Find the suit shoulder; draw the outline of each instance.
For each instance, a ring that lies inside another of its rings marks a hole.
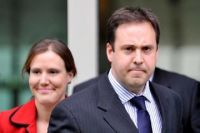
[[[73,107],[81,108],[85,108],[86,105],[92,107],[94,107],[97,103],[98,98],[99,100],[99,94],[100,88],[105,88],[101,86],[103,85],[101,84],[108,84],[106,83],[107,79],[107,75],[105,74],[100,75],[98,78],[95,79],[95,82],[94,82],[81,91],[77,92],[73,94],[62,102],[61,103],[61,104],[70,108],[72,107],[75,108]]]
[[[99,77],[95,77],[95,78],[88,79],[88,80],[78,84],[75,86],[74,85],[73,92],[74,93],[75,93],[85,89],[95,84],[96,82],[97,84],[98,78]]]
[[[72,94],[72,95],[65,99],[61,102],[60,101],[59,106],[65,106],[71,108],[71,107],[75,107],[80,108],[86,104],[90,104],[94,102],[95,102],[97,96],[96,92],[97,88],[97,84],[93,84],[91,85],[86,88],[82,90]]]
[[[179,94],[178,94],[174,91],[168,88],[167,87],[160,84],[154,83],[155,82],[150,82],[150,87],[153,88],[153,90],[152,88],[153,93],[158,93],[156,94],[162,95],[166,97],[170,96],[174,96],[180,98]]]
[[[155,73],[160,73],[158,74],[162,76],[163,74],[166,78],[179,80],[191,82],[196,82],[198,81],[190,77],[183,74],[178,73],[176,72],[165,70],[160,68],[156,68]]]
[[[177,93],[183,98],[184,102],[188,103],[190,102],[187,100],[191,99],[191,101],[193,97],[196,97],[196,93],[198,93],[200,85],[199,81],[197,81],[193,79],[183,75],[169,71],[164,70],[159,68],[156,68],[154,74],[153,82],[156,83],[166,86],[168,88],[169,88]]]

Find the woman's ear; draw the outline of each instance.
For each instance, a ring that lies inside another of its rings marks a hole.
[[[71,72],[67,72],[68,77],[68,81],[67,81],[68,83],[69,85],[74,77],[74,74]]]

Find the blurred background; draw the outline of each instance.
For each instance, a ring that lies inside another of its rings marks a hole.
[[[159,46],[160,48],[159,55],[158,66],[166,69],[186,75],[195,79],[200,80],[200,75],[199,71],[200,65],[200,30],[199,26],[200,22],[200,17],[198,17],[200,10],[200,1],[196,0],[190,0],[186,1],[180,0],[83,0],[33,0],[0,0],[0,82],[0,111],[5,110],[24,103],[25,102],[30,99],[31,95],[27,81],[27,77],[22,77],[21,70],[26,58],[28,52],[33,43],[44,37],[56,37],[66,42],[69,46],[75,58],[78,70],[78,74],[75,80],[70,86],[69,90],[72,90],[73,86],[80,82],[104,72],[109,69],[109,64],[107,61],[105,51],[105,39],[106,21],[113,11],[123,6],[142,6],[151,8],[158,17],[161,29],[161,38]]]

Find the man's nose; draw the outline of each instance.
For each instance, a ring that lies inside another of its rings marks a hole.
[[[140,50],[136,50],[135,52],[134,63],[137,64],[142,64],[143,60],[142,52]]]

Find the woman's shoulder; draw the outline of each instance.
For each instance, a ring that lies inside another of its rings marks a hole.
[[[10,120],[11,117],[14,113],[15,112],[20,108],[20,106],[16,106],[18,107],[15,107],[11,109],[3,111],[0,112],[0,132],[4,133],[5,131],[6,133],[6,127],[7,129],[11,127]]]
[[[21,107],[22,106],[17,106],[11,109],[7,110],[5,110],[0,112],[0,119],[7,117],[6,118],[8,117]]]
[[[22,125],[21,127],[24,127],[24,124],[31,124],[34,120],[36,116],[35,109],[35,103],[33,99],[19,106],[17,106],[11,109],[0,112],[0,133],[3,132],[1,133],[8,132],[5,130],[9,129],[10,133],[11,131],[13,132],[17,129],[19,129],[20,125]],[[16,128],[16,124],[17,126],[19,128]]]
[[[4,120],[7,120],[19,110],[23,110],[21,109],[25,110],[22,108],[26,108],[26,109],[32,106],[34,106],[34,100],[31,100],[21,105],[14,107],[10,109],[6,110],[0,112],[0,119],[3,123]]]

